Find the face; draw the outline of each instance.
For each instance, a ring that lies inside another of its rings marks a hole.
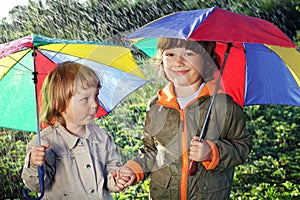
[[[193,85],[197,83],[202,83],[202,76],[201,76],[203,69],[203,62],[202,58],[200,54],[194,52],[194,51],[183,48],[173,48],[164,51],[162,57],[163,64],[164,70],[169,80],[173,82],[175,86],[188,86]]]
[[[95,87],[84,89],[82,87],[78,87],[74,94],[71,98],[69,103],[67,106],[66,111],[62,113],[63,116],[66,122],[66,126],[74,126],[72,127],[79,126],[83,126],[92,123],[94,117],[98,109],[99,105],[98,98],[99,90]]]

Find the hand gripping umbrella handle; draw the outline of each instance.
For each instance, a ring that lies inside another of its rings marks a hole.
[[[22,189],[23,196],[27,199],[25,200],[39,200],[43,198],[44,194],[44,169],[43,165],[39,165],[38,168],[38,173],[40,189],[40,196],[36,198],[31,198],[29,195],[27,190],[26,189]],[[38,49],[36,48],[38,47],[34,46],[31,48],[34,50],[32,54],[34,65],[34,72],[32,73],[33,77],[33,81],[35,86],[35,98],[36,102],[38,102],[38,98],[37,85],[38,80],[37,75],[38,77],[38,72],[36,71],[35,58],[37,55],[38,54],[34,51]],[[38,103],[36,103],[36,116],[37,116],[36,120],[37,134],[37,138],[38,146],[41,146],[40,130],[39,113],[38,109],[39,111]]]
[[[38,165],[38,174],[39,178],[40,190],[40,196],[36,198],[31,198],[29,195],[27,190],[26,189],[22,189],[23,196],[27,199],[25,200],[39,200],[43,198],[44,194],[44,168],[41,164],[39,167]]]
[[[196,173],[198,169],[198,163],[193,160],[190,162],[189,173],[189,175],[192,176],[194,176]],[[201,142],[203,142],[203,139],[198,140]]]
[[[202,128],[201,131],[198,142],[203,142],[205,136],[204,132],[205,132],[208,120],[211,112],[212,106],[214,102],[217,92],[218,89],[220,84],[221,79],[224,69],[230,50],[233,45],[232,43],[227,43],[227,48],[224,54],[224,61],[221,67],[219,76],[218,77],[213,95],[209,106],[208,111],[206,115],[204,123]],[[194,160],[193,159],[190,163],[189,171],[189,175],[191,176],[195,175],[198,169],[197,162],[196,164]]]

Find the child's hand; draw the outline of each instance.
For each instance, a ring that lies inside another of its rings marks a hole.
[[[115,179],[116,183],[115,188],[119,191],[121,191],[127,187],[133,184],[133,183],[136,179],[136,176],[134,172],[129,168],[125,166],[124,166],[120,168],[119,169],[114,175],[113,175]]]
[[[125,176],[121,177],[120,174],[119,170],[117,171],[116,171],[112,173],[115,180],[115,186],[116,190],[120,192],[121,191],[123,191],[126,187],[125,185],[128,180],[129,182],[130,178],[127,176]]]
[[[38,146],[33,147],[33,148],[30,155],[30,163],[35,166],[43,165],[44,163],[46,153],[46,149],[49,148],[50,144],[44,144],[46,145]]]
[[[190,150],[189,159],[197,162],[201,162],[209,160],[211,160],[211,148],[204,139],[203,143],[202,141],[198,141],[199,137],[195,136],[194,137],[191,141],[190,146]]]

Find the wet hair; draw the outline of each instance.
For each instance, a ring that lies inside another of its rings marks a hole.
[[[213,76],[216,69],[220,69],[220,58],[216,52],[215,53],[216,42],[208,41],[196,41],[180,39],[170,38],[159,38],[158,40],[157,49],[157,53],[154,59],[154,66],[159,69],[163,76],[168,80],[168,78],[165,73],[163,67],[163,60],[162,62],[163,52],[166,50],[178,47],[179,48],[185,48],[187,49],[203,55],[208,54],[214,63],[212,64],[211,60],[207,61],[202,75],[201,73],[201,75],[206,82],[213,79]]]
[[[42,103],[40,109],[40,120],[43,125],[48,125],[52,126],[56,121],[60,122],[65,127],[65,121],[62,116],[61,113],[65,111],[71,98],[77,90],[77,87],[81,87],[85,89],[92,87],[100,88],[101,84],[99,79],[96,73],[90,68],[84,65],[77,63],[68,61],[56,65],[53,69],[47,76],[43,84],[40,98]]]

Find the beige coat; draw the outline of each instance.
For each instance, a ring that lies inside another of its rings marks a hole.
[[[41,136],[41,144],[49,143],[51,147],[47,148],[44,168],[45,174],[45,194],[43,199],[70,199],[74,200],[79,199],[92,199],[96,200],[103,199],[112,199],[109,190],[114,191],[114,180],[111,174],[121,163],[112,138],[106,132],[95,125],[88,125],[86,134],[82,137],[78,137],[71,134],[62,126],[57,122],[53,128],[49,127],[42,131]],[[22,173],[22,178],[26,186],[32,191],[39,192],[39,185],[37,168],[29,164],[29,157],[32,147],[37,145],[37,140],[35,137],[27,146],[27,156]]]

